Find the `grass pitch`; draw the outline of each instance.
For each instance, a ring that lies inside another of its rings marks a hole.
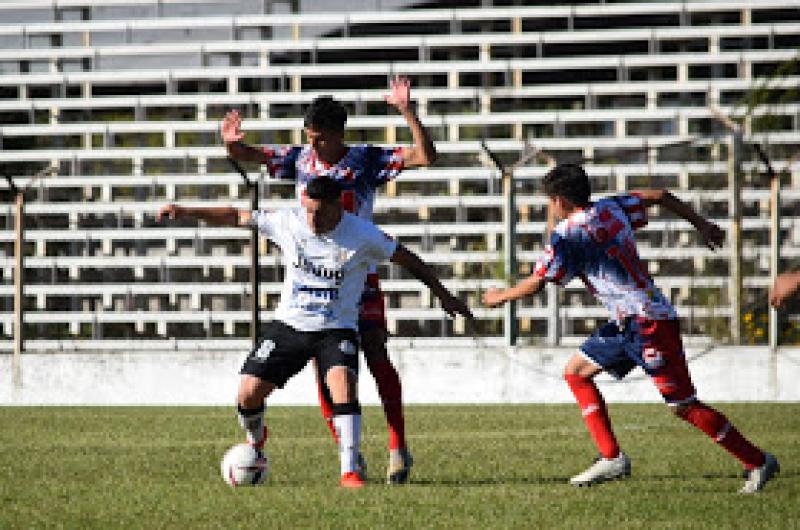
[[[233,408],[0,408],[0,528],[62,527],[67,528],[514,528],[797,528],[800,524],[800,404],[726,404],[718,407],[749,437],[778,456],[783,471],[760,495],[745,497],[735,494],[742,483],[738,463],[700,433],[673,417],[662,405],[611,405],[610,410],[620,442],[633,461],[632,478],[581,490],[567,485],[567,478],[590,464],[594,449],[575,405],[473,406],[413,406],[406,409],[409,437],[416,462],[409,485],[397,487],[383,485],[386,461],[386,428],[379,408],[365,407],[364,449],[370,468],[370,485],[358,491],[337,488],[338,455],[317,410],[311,407],[274,407],[269,409],[271,474],[265,487],[230,489],[219,476],[219,460],[226,449],[243,438]]]

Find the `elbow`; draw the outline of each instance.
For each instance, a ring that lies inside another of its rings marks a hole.
[[[438,154],[435,148],[431,147],[431,149],[426,150],[421,153],[419,164],[421,166],[430,166],[434,164],[437,160]]]

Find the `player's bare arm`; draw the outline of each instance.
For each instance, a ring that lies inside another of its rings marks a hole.
[[[690,205],[682,201],[667,190],[659,189],[654,190],[640,190],[633,192],[641,197],[645,206],[660,205],[691,223],[698,231],[709,249],[714,250],[721,247],[725,238],[725,233],[723,229],[696,212]]]
[[[778,308],[782,306],[786,301],[800,291],[800,270],[793,272],[787,272],[779,275],[776,279],[769,293],[769,302],[771,306]]]
[[[240,227],[247,226],[251,220],[252,214],[249,210],[238,209],[231,207],[187,207],[174,204],[170,204],[161,208],[157,216],[157,221],[160,222],[165,219],[193,219],[202,220],[212,225],[232,227]]]
[[[241,116],[238,110],[232,110],[227,113],[223,119],[221,127],[221,136],[229,157],[239,161],[265,163],[267,162],[267,157],[264,152],[243,142],[244,134],[241,130]]]
[[[482,302],[489,307],[495,307],[503,304],[509,301],[535,295],[543,289],[545,283],[544,279],[536,275],[531,275],[512,287],[505,289],[490,288],[482,294]]]
[[[452,295],[452,293],[445,288],[431,267],[420,259],[417,255],[401,245],[398,246],[391,258],[392,262],[398,264],[431,289],[434,295],[441,301],[442,307],[451,317],[460,314],[470,319],[474,318],[469,308],[464,302]]]
[[[434,144],[429,134],[419,120],[411,106],[410,89],[410,79],[399,75],[390,82],[390,93],[383,98],[390,105],[396,108],[405,119],[411,131],[413,140],[413,147],[402,148],[402,156],[405,167],[418,167],[432,165],[436,158],[436,152]]]

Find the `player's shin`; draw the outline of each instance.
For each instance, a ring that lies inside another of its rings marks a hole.
[[[358,471],[358,457],[360,450],[361,424],[361,408],[359,402],[355,401],[350,403],[333,405],[333,423],[338,434],[340,458],[340,464],[341,474],[352,473]]]
[[[335,441],[338,443],[338,437],[336,429],[333,422],[333,415],[334,417],[332,401],[329,393],[322,381],[318,372],[316,378],[320,408],[321,413]]]
[[[747,440],[729,421],[723,414],[702,402],[696,401],[678,407],[675,411],[679,417],[701,430],[740,461],[747,470],[763,466],[765,459],[763,452]]]
[[[607,459],[616,458],[621,452],[611,426],[606,405],[593,380],[576,374],[565,374],[564,377],[570,388],[581,410],[585,424],[602,456]]]
[[[262,404],[260,407],[251,409],[244,408],[241,404],[237,405],[239,423],[246,432],[247,442],[254,447],[258,449],[262,449],[267,436],[264,420],[265,405]]]

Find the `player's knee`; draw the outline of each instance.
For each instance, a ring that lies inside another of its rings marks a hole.
[[[326,375],[326,382],[331,395],[331,399],[334,404],[341,403],[346,403],[356,399],[356,388],[357,380],[355,372],[351,369],[345,366],[334,366],[329,369]]]
[[[266,381],[254,376],[247,375],[243,375],[240,380],[237,396],[237,401],[240,406],[249,409],[260,407],[263,403],[265,399],[275,387],[273,383]]]

